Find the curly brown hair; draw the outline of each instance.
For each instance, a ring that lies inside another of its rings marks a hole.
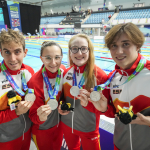
[[[8,31],[4,30],[1,31],[0,36],[0,49],[2,49],[2,45],[1,44],[9,43],[13,41],[14,42],[18,44],[21,44],[23,47],[24,52],[25,50],[25,40],[21,32],[12,30],[13,29],[8,29]]]

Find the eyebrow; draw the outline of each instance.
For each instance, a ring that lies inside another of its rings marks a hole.
[[[123,42],[130,42],[130,40],[123,40],[125,41],[120,41]],[[117,42],[114,42],[111,44],[115,44]]]
[[[2,50],[11,51],[6,48],[3,48],[4,49]],[[15,51],[22,50],[19,48],[17,49],[13,50]]]
[[[53,56],[47,55],[45,56],[43,57],[51,57]],[[61,55],[55,55],[54,57],[59,56],[63,56]]]

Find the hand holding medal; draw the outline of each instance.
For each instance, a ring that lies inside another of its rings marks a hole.
[[[102,112],[105,112],[107,109],[107,98],[102,94],[101,89],[99,92],[97,91],[93,91],[93,89],[91,89],[92,92],[91,93],[96,93],[94,92],[98,93],[99,93],[99,97],[97,95],[96,100],[91,96],[91,95],[90,93],[90,97],[91,97],[95,100],[93,100],[90,98],[87,99],[91,102],[92,102],[92,103],[96,109]]]

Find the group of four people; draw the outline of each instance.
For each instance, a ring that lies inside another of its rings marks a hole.
[[[69,150],[80,150],[81,143],[83,150],[101,150],[99,138],[99,127],[100,115],[104,115],[115,118],[114,145],[114,150],[146,150],[150,149],[150,145],[149,141],[150,137],[150,101],[149,83],[150,81],[150,61],[146,60],[139,52],[145,40],[143,35],[136,25],[131,23],[115,25],[105,37],[105,45],[110,51],[112,58],[116,63],[115,70],[108,75],[101,69],[95,65],[94,47],[91,41],[87,35],[81,34],[74,35],[70,40],[68,44],[68,57],[70,68],[65,68],[61,63],[63,53],[61,47],[57,43],[50,41],[43,42],[40,53],[40,58],[43,63],[40,70],[34,74],[33,69],[23,63],[23,59],[27,54],[28,49],[25,49],[25,41],[23,37],[19,32],[11,30],[1,32],[0,39],[0,51],[3,58],[0,69],[0,144],[1,150],[28,150],[30,146],[31,135],[38,150],[61,150],[63,135],[67,143]],[[138,114],[136,118],[126,125],[119,120],[116,114],[119,112],[118,105],[124,108],[129,108],[132,104],[134,114]],[[101,98],[97,101],[91,100],[90,95],[93,90],[103,89],[99,91]],[[71,111],[63,110],[61,106],[65,103],[73,110]],[[18,95],[14,98],[10,98],[8,93],[13,90]],[[22,101],[18,100],[18,96],[21,96]],[[14,99],[19,101],[10,103]],[[78,87],[79,91],[74,87]]]

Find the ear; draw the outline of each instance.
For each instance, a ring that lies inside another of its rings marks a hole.
[[[2,53],[2,49],[0,49],[1,56],[3,57]]]
[[[44,63],[42,57],[40,55],[40,58],[44,65]]]
[[[139,53],[140,49],[138,46],[137,47],[136,51]]]
[[[29,49],[25,49],[24,53],[24,57],[26,57],[28,50]]]

